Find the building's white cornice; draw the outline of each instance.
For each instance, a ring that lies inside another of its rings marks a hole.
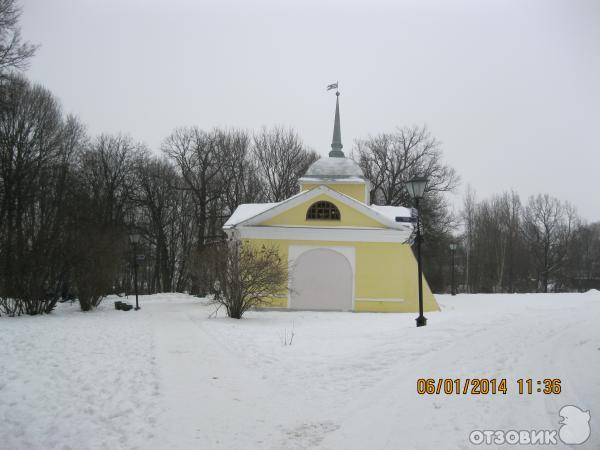
[[[322,185],[331,184],[363,184],[368,183],[366,179],[358,177],[343,177],[337,178],[333,177],[329,178],[323,177],[303,177],[299,179],[299,184],[324,184]]]
[[[322,227],[251,226],[235,227],[236,235],[241,238],[256,239],[289,240],[318,241],[353,242],[375,242],[406,243],[410,237],[412,229],[401,230],[395,229],[362,228]],[[233,232],[232,229],[225,231]]]

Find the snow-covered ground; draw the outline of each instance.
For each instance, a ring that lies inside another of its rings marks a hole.
[[[429,326],[416,329],[413,314],[363,314],[324,312],[255,311],[240,320],[208,317],[212,309],[201,300],[176,293],[141,297],[142,311],[116,312],[108,300],[96,312],[81,313],[75,305],[64,304],[48,317],[0,318],[0,448],[5,449],[306,449],[452,449],[475,448],[467,441],[471,429],[559,429],[559,408],[571,404],[591,412],[592,437],[583,445],[572,448],[600,449],[600,292],[581,294],[477,295],[437,296],[443,312],[428,314]],[[417,378],[507,378],[508,395],[417,395]],[[560,378],[563,391],[558,395],[518,395],[516,379]]]

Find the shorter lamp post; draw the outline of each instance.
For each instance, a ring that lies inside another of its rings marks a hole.
[[[457,244],[452,242],[449,246],[449,247],[451,251],[451,258],[452,262],[451,271],[451,295],[456,295],[455,280],[455,252],[457,248]]]
[[[422,242],[420,227],[421,229],[420,218],[419,202],[423,197],[428,179],[424,177],[416,177],[406,182],[406,187],[411,197],[415,202],[415,208],[417,211],[417,228],[416,232],[417,252],[418,278],[419,311],[419,315],[416,319],[416,327],[426,326],[427,320],[423,314],[423,299],[422,276],[421,247],[421,240]]]
[[[130,242],[133,246],[133,252],[134,274],[134,287],[136,299],[136,304],[135,309],[136,311],[140,309],[139,305],[138,294],[138,273],[137,250],[137,246],[140,240],[140,234],[134,233],[129,235]]]
[[[221,291],[220,280],[218,279],[216,279],[213,284],[213,288],[215,295],[215,299],[217,300],[219,299],[220,291]]]

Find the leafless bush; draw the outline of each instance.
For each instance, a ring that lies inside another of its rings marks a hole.
[[[277,246],[262,246],[258,247],[233,239],[225,243],[220,248],[218,278],[220,282],[221,292],[213,298],[212,303],[224,306],[229,317],[240,319],[248,309],[267,305],[269,297],[280,295],[287,290],[288,271],[280,256]]]

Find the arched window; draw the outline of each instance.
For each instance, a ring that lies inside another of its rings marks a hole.
[[[325,201],[319,201],[310,206],[307,212],[306,219],[309,220],[340,220],[341,216],[339,211],[337,207],[332,203]]]

